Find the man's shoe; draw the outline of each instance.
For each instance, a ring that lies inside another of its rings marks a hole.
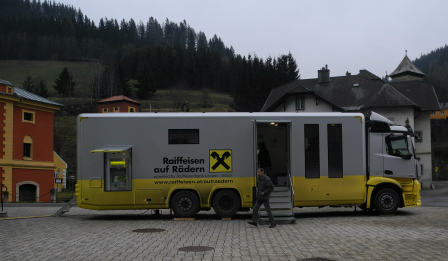
[[[273,228],[277,225],[274,223],[270,225],[269,228]]]
[[[255,222],[246,222],[251,225],[255,226],[259,225]]]

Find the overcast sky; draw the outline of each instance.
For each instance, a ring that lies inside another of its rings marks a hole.
[[[236,53],[242,55],[255,54],[264,60],[269,56],[276,57],[291,52],[297,62],[302,79],[316,78],[318,69],[328,64],[331,76],[343,76],[346,71],[356,74],[363,68],[381,77],[395,69],[408,51],[408,57],[413,60],[448,43],[448,1],[444,0],[423,1],[405,0],[384,1],[336,0],[305,1],[293,0],[227,0],[223,1],[201,0],[166,0],[162,1],[144,0],[62,0],[56,1],[78,8],[98,25],[100,19],[105,17],[129,21],[132,17],[137,24],[141,21],[145,24],[152,16],[162,24],[166,18],[175,23],[185,20],[196,32],[203,31],[209,40],[215,33],[228,47],[233,46]]]

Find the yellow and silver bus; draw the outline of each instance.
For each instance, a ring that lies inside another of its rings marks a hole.
[[[420,168],[413,146],[414,134],[404,127],[396,126],[388,119],[373,112],[368,116],[358,113],[261,113],[136,113],[80,114],[77,121],[77,183],[76,187],[77,205],[83,208],[98,210],[155,209],[172,209],[177,217],[193,217],[198,211],[213,209],[221,217],[231,217],[239,211],[246,211],[253,207],[256,184],[256,170],[260,166],[259,153],[259,144],[263,143],[268,152],[270,163],[266,170],[276,186],[275,190],[284,191],[283,196],[286,200],[281,208],[333,206],[358,206],[364,209],[374,209],[383,215],[393,213],[400,207],[420,206]]]

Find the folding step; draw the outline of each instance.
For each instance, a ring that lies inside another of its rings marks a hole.
[[[290,212],[273,212],[274,220],[277,222],[281,221],[282,222],[290,222],[294,224],[296,223],[296,219],[295,218],[294,213]],[[266,212],[261,212],[260,215],[260,221],[263,222],[269,222],[269,218]]]
[[[288,191],[278,191],[280,192],[275,191],[271,193],[271,198],[274,197],[290,197],[290,192]]]
[[[274,192],[281,191],[289,191],[289,186],[274,186]]]
[[[290,202],[290,198],[288,197],[271,197],[269,201],[271,204],[277,202]]]
[[[294,213],[290,212],[277,212],[273,211],[274,218],[275,217],[294,217]],[[261,212],[260,215],[262,217],[268,217],[267,212]]]
[[[291,202],[271,202],[270,206],[272,210],[273,209],[291,209],[292,207]],[[264,205],[262,205],[261,208],[261,210],[265,210]]]

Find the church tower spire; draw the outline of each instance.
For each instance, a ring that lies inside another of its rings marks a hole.
[[[405,56],[401,62],[398,66],[389,76],[392,80],[391,79],[392,82],[405,81],[416,81],[414,80],[422,81],[422,78],[426,75],[418,69],[407,56],[407,49],[405,52]]]

